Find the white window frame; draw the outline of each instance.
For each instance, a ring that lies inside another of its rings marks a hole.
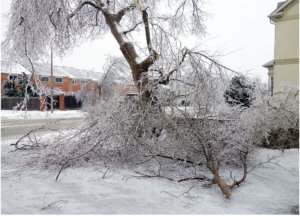
[[[55,77],[55,83],[63,83],[63,77]],[[61,79],[61,82],[56,80],[59,78]]]
[[[78,85],[79,84],[79,80],[77,79],[72,79],[72,85]]]
[[[44,82],[49,82],[50,78],[49,80],[49,76],[41,76],[41,81]],[[47,81],[44,81],[43,78],[47,78]]]

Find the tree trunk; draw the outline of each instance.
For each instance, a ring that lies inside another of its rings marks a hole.
[[[214,178],[217,184],[221,190],[225,197],[229,199],[231,196],[231,192],[229,187],[223,180],[220,176],[218,170],[218,169],[214,163],[208,163],[207,166],[214,176]]]
[[[104,13],[105,18],[107,23],[110,28],[112,34],[120,46],[120,50],[128,63],[131,69],[132,77],[134,82],[137,86],[140,94],[143,101],[147,103],[151,101],[151,91],[148,89],[149,79],[147,75],[148,68],[158,59],[158,54],[152,49],[150,54],[144,61],[140,62],[136,60],[138,56],[136,52],[135,48],[132,43],[128,42],[123,39],[127,36],[122,32],[118,31],[117,26],[120,24],[116,21],[115,16]],[[149,35],[147,35],[147,43],[149,39],[150,41]]]
[[[215,180],[218,185],[220,188],[222,192],[226,198],[230,198],[231,196],[231,192],[228,186],[222,179],[219,175],[218,173],[213,173],[214,175]]]

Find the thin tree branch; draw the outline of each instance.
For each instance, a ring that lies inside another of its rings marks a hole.
[[[213,179],[211,179],[205,176],[201,176],[199,177],[194,177],[184,178],[177,181],[178,183],[186,181],[197,180],[204,180],[208,181],[213,182]]]
[[[126,13],[127,12],[132,10],[136,8],[136,5],[134,4],[130,4],[130,5],[118,11],[116,15],[115,16],[115,20],[118,24],[120,22],[123,17]]]
[[[235,178],[233,178],[234,182],[230,185],[229,186],[230,190],[231,189],[236,186],[240,187],[238,186],[245,180],[248,173],[247,165],[247,161],[248,151],[237,150],[241,161],[243,166],[243,175],[239,181],[235,180]]]
[[[158,154],[154,154],[156,155],[150,155],[145,157],[158,157],[168,159],[180,161],[185,162],[190,164],[200,166],[204,164],[202,163],[197,163],[193,161],[187,159],[177,158],[176,156],[176,158],[166,155]]]
[[[53,20],[52,21],[52,17],[54,13],[53,11],[49,16],[49,19],[52,25],[54,26],[55,30],[57,30],[57,28]]]
[[[124,33],[126,36],[126,34],[131,32],[135,30],[136,29],[138,25],[142,24],[144,22],[139,22],[138,24],[137,22],[134,26],[129,29],[125,31],[123,31],[123,35]]]
[[[89,5],[101,11],[103,11],[103,7],[106,5],[100,1],[96,2],[99,4],[95,4],[94,2],[89,1],[85,1],[79,5],[74,11],[74,12],[71,13],[68,18],[71,18],[75,16],[85,5]]]
[[[136,173],[142,175],[140,176],[134,176],[132,177],[143,178],[162,178],[166,179],[170,181],[175,181],[174,179],[160,175],[159,174],[155,175],[147,175],[149,174],[142,173],[138,171],[133,171]]]
[[[196,54],[201,56],[207,59],[213,63],[218,66],[234,73],[238,75],[240,75],[240,73],[225,66],[219,63],[210,57],[202,53],[198,52],[191,51],[190,54]]]
[[[16,150],[24,150],[24,147],[23,149],[24,145],[23,147],[18,147],[19,142],[26,137],[30,135],[30,134],[39,130],[45,129],[45,128],[47,125],[47,123],[42,126],[38,128],[31,130],[27,133],[18,139],[16,143],[10,144],[11,146],[15,146]]]

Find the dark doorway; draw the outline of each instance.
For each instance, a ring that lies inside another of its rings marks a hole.
[[[59,109],[59,97],[58,95],[54,95],[53,98],[54,102],[53,100],[53,108],[55,109]],[[49,95],[47,98],[47,110],[50,110],[51,108],[51,98]]]
[[[65,109],[77,109],[81,108],[82,103],[80,102],[82,101],[77,101],[76,97],[74,96],[65,96],[64,99]]]

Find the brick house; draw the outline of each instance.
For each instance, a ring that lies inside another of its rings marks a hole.
[[[73,95],[78,92],[85,86],[89,91],[95,91],[97,88],[97,83],[101,78],[102,74],[100,72],[96,72],[85,70],[78,69],[70,67],[58,66],[53,66],[53,80],[54,88],[59,89],[65,95]],[[1,92],[3,92],[2,84],[7,80],[18,79],[22,79],[22,72],[25,72],[27,74],[31,74],[31,67],[18,64],[10,66],[6,60],[1,60]],[[50,65],[37,63],[33,66],[38,75],[40,83],[45,87],[51,89],[51,70]]]
[[[4,60],[1,60],[1,95],[3,91],[2,84],[7,80],[15,80],[20,79],[23,77],[23,73],[28,74],[30,74],[30,71],[26,69],[26,68],[21,65],[17,64],[16,65],[12,65],[8,64],[8,62]]]
[[[97,91],[97,84],[103,75],[99,72],[95,72],[86,70],[78,69],[72,67],[56,66],[53,67],[53,78],[51,78],[51,66],[48,64],[44,64],[36,63],[34,67],[35,71],[38,73],[40,82],[46,87],[50,89],[51,87],[51,79],[53,79],[54,88],[60,89],[64,95],[73,95],[78,92],[82,90],[83,87],[85,87],[90,91]]]
[[[53,67],[53,77],[51,77],[51,66],[48,64],[34,63],[34,69],[37,75],[38,79],[31,78],[31,81],[44,89],[44,91],[48,96],[51,91],[51,80],[53,79],[54,96],[59,99],[60,109],[63,110],[64,108],[64,96],[74,95],[84,89],[88,91],[93,92],[96,94],[100,94],[100,89],[98,83],[102,76],[102,74],[98,72],[91,71],[78,69],[70,67],[56,66]],[[22,79],[23,73],[27,74],[31,74],[31,67],[28,65],[13,64],[12,66],[9,62],[5,60],[1,60],[1,95],[3,92],[3,83],[7,80],[15,80]]]
[[[93,92],[98,95],[107,93],[105,88],[102,88],[99,83],[102,79],[103,73],[69,67],[61,66],[53,66],[53,78],[51,76],[51,67],[49,64],[35,63],[34,65],[34,69],[38,76],[38,83],[45,88],[48,95],[50,94],[51,84],[51,80],[53,79],[54,94],[59,100],[63,100],[63,96],[74,95],[84,89],[89,92]],[[3,92],[3,83],[7,80],[18,79],[22,79],[23,73],[30,74],[32,69],[30,65],[23,65],[17,64],[10,66],[9,62],[1,59],[1,95]],[[137,92],[136,86],[129,82],[128,81],[125,83],[119,80],[111,84],[110,93],[116,94],[122,96],[129,94],[136,94]],[[63,102],[58,103],[62,106]],[[32,80],[35,84],[37,81]],[[63,107],[59,108],[63,110]]]

